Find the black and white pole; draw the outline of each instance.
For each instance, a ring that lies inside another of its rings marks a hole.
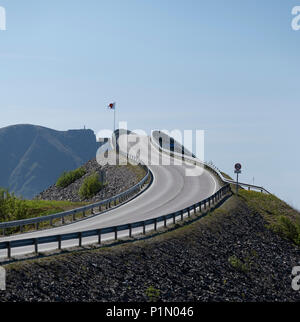
[[[239,180],[239,175],[241,172],[242,167],[240,163],[236,163],[238,164],[235,164],[235,173],[237,174],[236,185],[236,193],[238,196],[238,190],[239,186],[238,182],[239,184],[238,178]]]
[[[114,102],[115,103],[110,103],[107,108],[114,111],[114,123],[113,128],[114,126],[114,133],[116,129],[116,103]]]
[[[116,109],[114,104],[114,132],[115,134],[116,126],[116,122],[115,124],[116,120]]]

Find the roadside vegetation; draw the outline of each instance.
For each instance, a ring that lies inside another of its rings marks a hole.
[[[268,195],[258,192],[251,191],[247,191],[242,189],[239,192],[240,197],[247,203],[249,207],[255,211],[260,213],[268,223],[268,228],[279,234],[286,239],[291,240],[295,245],[300,245],[300,213],[287,204],[283,201],[273,195]]]
[[[86,178],[85,179],[81,186],[79,190],[79,196],[83,199],[87,199],[91,198],[99,192],[102,188],[104,184],[104,183],[100,181],[100,178],[99,173],[96,172]]]
[[[32,218],[44,216],[76,208],[81,206],[86,205],[86,203],[80,202],[56,201],[36,200],[24,200],[17,197],[6,189],[0,188],[0,222],[4,222],[13,221]]]
[[[80,167],[80,168],[68,172],[64,172],[59,178],[56,183],[56,187],[57,186],[61,188],[65,188],[71,184],[72,183],[84,176],[86,174],[86,170],[84,168]]]
[[[88,249],[63,251],[62,253],[28,260],[20,261],[6,265],[8,280],[10,287],[2,296],[2,300],[11,301],[58,301],[109,301],[113,302],[144,301],[154,302],[158,301],[171,302],[194,301],[270,302],[277,301],[299,301],[299,294],[291,288],[291,266],[298,264],[299,252],[298,247],[269,230],[271,223],[276,224],[281,216],[289,218],[294,224],[299,216],[297,212],[276,197],[250,191],[240,190],[239,196],[233,195],[217,209],[207,209],[208,215],[200,218],[199,213],[176,225],[160,229],[145,238],[135,240],[131,238],[127,240],[107,242],[100,247],[96,245]]]
[[[231,177],[227,174],[223,172],[220,173],[222,174],[224,178],[231,180],[233,180],[232,177]]]
[[[140,181],[145,177],[146,173],[145,169],[142,166],[138,165],[133,165],[129,163],[127,164],[127,168],[131,170],[136,176],[137,177],[137,181]]]

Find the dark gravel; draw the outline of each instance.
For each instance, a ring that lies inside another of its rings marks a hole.
[[[107,184],[101,191],[92,198],[84,201],[93,202],[100,201],[109,198],[122,192],[126,190],[132,186],[138,183],[138,179],[136,175],[133,170],[126,166],[119,166],[107,165],[103,167],[99,165],[95,159],[89,161],[83,165],[87,172],[85,176],[77,180],[66,188],[58,188],[55,184],[51,186],[47,189],[36,196],[36,199],[47,200],[65,200],[74,202],[81,201],[78,192],[85,178],[95,172],[99,172],[100,170],[104,170],[106,174]]]
[[[7,276],[7,291],[0,293],[0,301],[149,301],[147,289],[152,286],[159,291],[158,300],[166,301],[300,301],[300,293],[291,289],[291,275],[292,267],[300,263],[300,253],[298,248],[266,228],[266,223],[260,214],[251,212],[243,202],[236,203],[235,199],[230,199],[221,210],[182,228],[148,239],[111,247],[89,251],[76,252],[32,261],[18,263],[8,269]],[[234,268],[229,262],[229,258],[234,255],[244,263],[245,269]]]

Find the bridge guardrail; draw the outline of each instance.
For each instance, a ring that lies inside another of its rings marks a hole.
[[[132,237],[132,229],[142,227],[143,229],[143,234],[146,234],[146,227],[150,225],[154,225],[154,230],[157,230],[157,224],[164,221],[164,227],[167,227],[167,220],[172,219],[174,224],[178,215],[182,221],[186,212],[189,217],[191,211],[197,212],[197,208],[201,213],[203,206],[205,210],[213,205],[216,205],[223,200],[230,191],[230,183],[234,183],[234,181],[224,178],[220,171],[216,168],[209,164],[193,158],[191,158],[175,152],[171,152],[161,148],[152,138],[152,135],[150,138],[159,149],[166,153],[178,158],[179,157],[196,165],[197,163],[208,167],[216,173],[222,180],[226,184],[211,196],[191,206],[169,214],[155,218],[137,222],[87,231],[83,231],[57,235],[26,239],[0,242],[0,249],[7,249],[7,257],[11,258],[11,249],[14,248],[28,246],[34,246],[35,253],[38,253],[38,245],[56,242],[58,243],[58,249],[62,249],[62,241],[78,239],[79,247],[81,247],[83,238],[95,236],[98,236],[98,243],[101,244],[101,239],[104,234],[114,233],[115,239],[116,241],[118,237],[118,232],[128,230],[129,234],[129,237]],[[80,208],[93,207],[106,201],[103,201],[92,205]],[[140,161],[136,157],[127,155],[129,157],[138,162]],[[266,191],[264,188],[252,185],[244,184],[248,186],[257,187]],[[148,172],[143,181],[151,173],[147,166]],[[108,200],[112,200],[119,197],[116,196]],[[68,215],[69,215],[71,211],[67,211]]]
[[[86,212],[91,210],[93,215],[96,215],[93,210],[98,207],[100,212],[103,206],[106,209],[110,209],[113,203],[115,207],[117,203],[122,203],[127,200],[134,196],[141,191],[149,177],[152,176],[151,172],[146,165],[140,164],[145,170],[146,174],[144,178],[134,186],[119,194],[110,198],[89,205],[74,209],[63,212],[45,216],[26,219],[22,220],[0,223],[0,229],[5,237],[5,229],[17,227],[20,227],[20,231],[22,232],[24,226],[29,225],[35,225],[35,229],[38,230],[40,223],[49,221],[51,226],[53,226],[53,220],[60,219],[62,225],[65,224],[65,217],[69,216],[73,216],[71,220],[76,221],[76,214],[83,214],[83,217],[86,217]],[[129,155],[126,157],[131,158],[138,163],[137,159]],[[123,153],[125,156],[127,155]]]
[[[167,221],[172,219],[174,224],[179,216],[181,221],[184,220],[184,216],[186,213],[189,217],[192,211],[196,212],[197,210],[201,213],[203,209],[205,210],[209,209],[213,206],[215,206],[224,199],[231,190],[229,183],[221,188],[211,196],[191,206],[178,211],[151,219],[120,225],[98,229],[56,235],[18,240],[0,242],[0,250],[7,250],[7,257],[11,259],[11,250],[14,248],[29,246],[34,246],[34,252],[38,253],[38,245],[57,242],[58,244],[57,248],[61,250],[63,241],[78,239],[78,246],[82,247],[83,238],[89,237],[98,236],[98,244],[102,244],[102,236],[110,233],[114,233],[114,239],[118,240],[118,232],[128,230],[128,236],[132,238],[132,229],[143,227],[143,234],[146,234],[146,228],[151,224],[156,232],[158,223],[164,222],[164,227],[167,227]]]
[[[236,181],[225,178],[217,167],[210,163],[199,160],[198,159],[183,155],[179,153],[167,150],[167,149],[161,147],[154,137],[152,132],[150,138],[151,142],[160,150],[165,153],[169,155],[173,155],[173,156],[181,159],[184,158],[184,160],[192,163],[196,165],[197,163],[202,166],[204,165],[205,166],[209,168],[216,174],[218,175],[221,180],[225,183],[234,184],[236,184]],[[243,183],[239,182],[239,185],[248,188],[248,190],[254,189],[268,194],[272,194],[270,192],[263,187],[250,184],[246,183]]]

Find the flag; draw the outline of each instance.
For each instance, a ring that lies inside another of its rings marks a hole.
[[[114,110],[115,110],[116,105],[115,101],[114,103],[110,103],[107,107],[107,109]]]

